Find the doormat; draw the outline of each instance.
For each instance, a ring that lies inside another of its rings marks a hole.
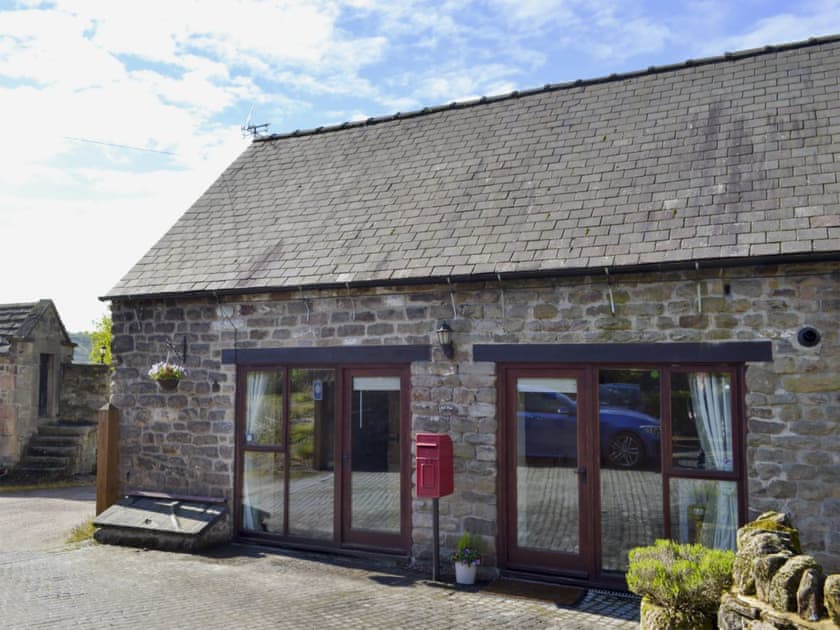
[[[480,592],[508,597],[540,600],[554,603],[563,606],[576,606],[586,593],[586,589],[572,586],[507,579],[498,579],[486,587],[482,588]]]

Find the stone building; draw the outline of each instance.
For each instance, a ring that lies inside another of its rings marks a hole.
[[[58,421],[63,367],[72,361],[73,347],[53,302],[47,299],[35,303],[0,305],[0,467],[5,468],[17,465],[29,440],[42,424]]]
[[[790,512],[802,528],[802,546],[835,571],[840,565],[840,84],[840,38],[833,37],[340,125],[257,139],[111,291],[116,369],[112,400],[121,412],[121,475],[125,488],[225,497],[230,507],[229,536],[301,548],[396,554],[422,566],[430,562],[432,533],[431,500],[415,498],[414,449],[417,432],[446,433],[454,442],[455,492],[439,502],[444,555],[465,529],[481,534],[486,544],[483,571],[560,577],[592,584],[621,584],[628,548],[664,536],[731,547],[737,526],[768,508]],[[152,364],[167,358],[185,363],[189,372],[174,392],[161,392],[146,374]]]

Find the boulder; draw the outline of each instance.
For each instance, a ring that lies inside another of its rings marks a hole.
[[[769,596],[766,601],[771,605],[781,611],[796,612],[797,608],[797,594],[803,573],[809,569],[820,569],[813,557],[806,555],[797,555],[788,559],[775,573],[770,581]]]
[[[752,595],[756,593],[755,578],[753,566],[756,559],[767,555],[788,552],[788,555],[793,555],[793,551],[789,536],[775,532],[756,530],[751,530],[748,535],[743,537],[733,564],[733,583],[736,591],[747,595]]]
[[[824,584],[824,603],[829,616],[834,624],[840,627],[840,574],[833,574],[826,577]]]
[[[801,549],[798,530],[794,528],[786,514],[771,511],[763,513],[755,520],[746,524],[737,531],[737,547],[740,552],[751,538],[764,533],[774,533],[794,555],[801,554]]]
[[[754,561],[753,566],[753,571],[755,582],[756,597],[763,602],[768,602],[770,597],[770,587],[772,579],[778,571],[792,556],[791,552],[787,551],[757,557]]]
[[[797,610],[800,617],[809,621],[818,621],[823,613],[823,583],[824,577],[821,570],[818,566],[817,568],[809,568],[804,571],[802,575],[797,593]]]

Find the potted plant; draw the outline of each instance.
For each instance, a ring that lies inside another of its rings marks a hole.
[[[468,585],[474,584],[476,579],[477,567],[480,564],[482,552],[482,540],[478,535],[468,532],[464,532],[458,541],[456,550],[452,557],[455,567],[456,583]]]
[[[682,544],[667,540],[657,540],[654,545],[634,548],[629,553],[629,566],[626,576],[629,589],[642,597],[640,626],[641,630],[710,630],[714,628],[722,593],[731,586],[734,555],[731,551],[710,549],[698,544]]]
[[[178,386],[179,381],[187,374],[187,370],[183,366],[167,361],[155,363],[149,370],[148,375],[151,379],[157,382],[160,389],[164,391],[174,391]]]

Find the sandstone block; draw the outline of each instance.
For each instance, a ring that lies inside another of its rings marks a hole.
[[[809,569],[819,570],[819,566],[812,556],[805,555],[799,555],[789,558],[771,579],[769,592],[768,603],[780,610],[789,612],[797,610],[797,592],[804,572]]]
[[[832,574],[825,578],[823,591],[824,599],[824,603],[830,618],[837,626],[840,626],[840,574]]]
[[[790,541],[781,536],[776,532],[770,532],[758,530],[751,530],[751,536],[743,538],[741,542],[733,564],[733,581],[736,591],[748,595],[756,594],[755,575],[753,569],[753,565],[756,559],[762,556],[781,553],[787,551],[793,553],[790,549]]]
[[[823,606],[823,582],[824,578],[820,567],[806,569],[802,575],[797,593],[797,611],[800,617],[809,621],[817,621],[822,616]]]
[[[792,555],[789,551],[784,551],[779,553],[760,556],[755,559],[752,566],[752,571],[754,576],[756,597],[762,601],[768,602],[770,598],[770,592],[772,580],[776,574]]]

